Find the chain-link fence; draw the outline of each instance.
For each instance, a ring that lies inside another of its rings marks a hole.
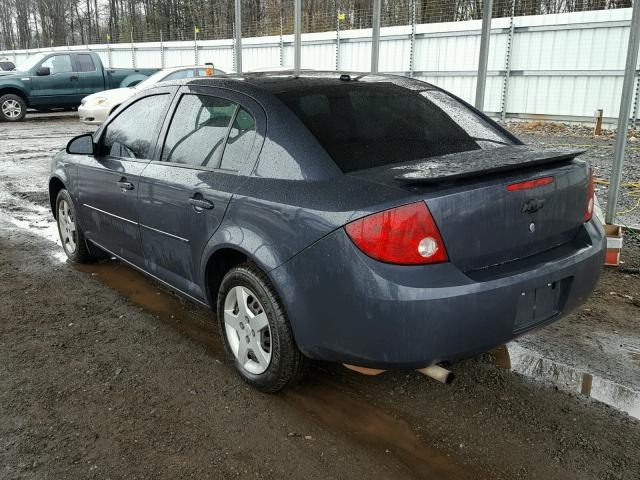
[[[30,24],[26,34],[9,30],[10,26],[18,30],[12,19],[5,21],[4,31],[0,23],[0,50],[8,50],[92,44],[226,39],[233,37],[235,20],[232,0],[223,1],[203,0],[182,5],[183,15],[165,13],[163,7],[132,14],[114,20],[111,11],[104,6],[101,16],[94,20],[82,13],[77,13],[77,21],[71,13],[60,34],[51,34],[46,30]],[[382,0],[381,27],[477,20],[482,18],[483,0]],[[372,1],[322,0],[302,0],[302,31],[306,33],[370,28],[372,24]],[[242,36],[246,38],[292,34],[294,29],[294,0],[278,0],[259,2],[243,0]],[[631,7],[631,0],[493,0],[493,18],[590,11]]]
[[[517,120],[592,123],[595,110],[603,110],[605,126],[615,124],[620,104],[630,12],[630,1],[588,1],[494,0],[484,111],[502,121]],[[412,76],[440,86],[471,102],[476,90],[482,2],[424,2],[407,0],[382,2],[379,71]],[[43,50],[90,49],[98,53],[107,67],[166,67],[211,62],[226,71],[236,70],[233,14],[230,21],[216,25],[203,22],[190,30],[162,30],[142,29],[119,33],[86,46],[70,45]],[[327,70],[368,71],[370,67],[372,9],[341,8],[336,2],[310,16],[309,0],[302,0],[302,68]],[[251,11],[243,11],[243,71],[293,65],[293,0],[285,0],[283,8],[270,15],[255,19]],[[586,157],[596,169],[601,200],[605,200],[611,171],[613,147],[610,132],[601,140],[595,141],[573,126],[565,125],[562,130],[539,125],[534,133],[519,129],[527,141],[589,149]],[[640,142],[640,131],[634,132],[626,152],[620,208],[622,222],[640,226]],[[636,84],[630,117],[632,128],[640,126],[640,76],[636,75]],[[1,52],[18,63],[38,50]]]

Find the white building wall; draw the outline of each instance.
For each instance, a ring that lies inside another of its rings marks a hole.
[[[603,108],[605,117],[614,118],[618,114],[631,13],[631,9],[610,10],[521,17],[515,17],[511,56],[511,74],[508,81],[507,114],[538,118],[572,118],[588,120],[598,108]],[[442,87],[469,102],[474,100],[479,46],[481,21],[472,21],[417,25],[414,49],[414,76]],[[339,48],[339,70],[365,72],[370,69],[371,29],[341,31],[338,47],[336,31],[302,34],[302,69],[336,70],[336,53]],[[160,43],[156,42],[136,44],[132,55],[131,44],[93,45],[68,48],[72,50],[92,50],[97,52],[105,64],[112,68],[151,67],[193,65],[196,59],[194,41]],[[510,18],[493,19],[490,46],[485,111],[496,114],[502,110],[502,99]],[[279,36],[243,39],[243,67],[245,71],[293,64],[293,35],[285,35],[281,51]],[[410,74],[411,26],[382,27],[379,66],[381,72]],[[227,71],[233,71],[233,39],[197,41],[199,63],[210,62]],[[18,64],[28,56],[40,51],[66,51],[67,46],[44,50],[0,52],[0,56],[8,56]]]

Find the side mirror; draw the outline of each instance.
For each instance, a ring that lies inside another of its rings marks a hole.
[[[93,139],[92,134],[84,134],[74,138],[67,144],[66,151],[68,154],[83,155],[94,155],[95,151],[95,144],[93,143]]]
[[[36,71],[36,75],[39,76],[46,76],[50,75],[50,68],[48,67],[39,67]]]

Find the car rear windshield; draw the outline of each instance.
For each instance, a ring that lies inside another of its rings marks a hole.
[[[285,91],[276,94],[300,119],[319,141],[344,173],[436,156],[479,149],[493,148],[513,144],[511,139],[480,116],[447,93],[431,88],[419,90],[397,86],[391,83],[351,82],[327,85],[314,85],[307,88]]]

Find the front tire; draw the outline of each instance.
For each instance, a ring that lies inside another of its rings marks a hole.
[[[266,275],[254,263],[245,263],[234,268],[226,274],[219,289],[217,303],[217,315],[220,332],[227,352],[242,379],[263,392],[273,393],[297,382],[302,378],[306,369],[307,361],[296,345],[291,328],[281,301]]]
[[[24,119],[26,115],[27,107],[25,101],[20,96],[13,94],[5,94],[0,97],[0,118],[5,121],[14,122],[20,121]]]
[[[56,200],[56,219],[61,242],[66,255],[73,263],[91,263],[97,259],[88,250],[84,235],[79,225],[74,204],[67,190],[63,188],[58,194]]]

